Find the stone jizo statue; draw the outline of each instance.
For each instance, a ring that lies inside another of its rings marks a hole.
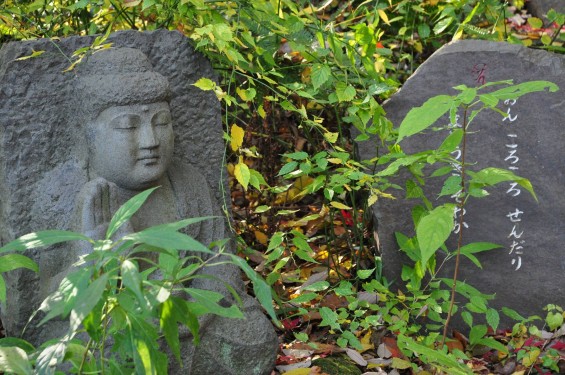
[[[174,139],[171,113],[168,102],[169,90],[166,79],[153,71],[147,57],[137,49],[117,48],[98,52],[89,57],[77,70],[76,95],[87,147],[85,166],[90,180],[83,186],[76,200],[76,223],[80,231],[99,239],[103,237],[112,216],[120,205],[139,192],[152,187],[159,186],[122,231],[138,231],[151,226],[180,220],[189,217],[221,215],[221,211],[203,175],[192,166],[173,162]],[[186,331],[183,343],[184,374],[232,373],[237,374],[261,374],[270,372],[277,343],[273,330],[256,301],[243,292],[241,277],[236,266],[223,265],[206,268],[202,271],[230,284],[242,295],[245,320],[223,318],[213,315],[206,316],[201,321],[201,344],[194,348],[191,337]],[[203,222],[188,228],[189,234],[204,244],[227,237],[223,220]],[[221,282],[205,279],[197,279],[191,286],[222,292],[232,304],[232,297]],[[171,359],[171,367],[176,368],[176,364]],[[259,357],[251,353],[263,353]]]
[[[158,186],[138,212],[120,230],[117,236],[139,231],[151,226],[180,220],[188,217],[223,216],[217,197],[207,180],[209,173],[194,167],[181,151],[175,149],[174,113],[182,113],[183,97],[179,92],[179,84],[175,81],[174,93],[167,77],[155,71],[147,56],[138,48],[117,47],[95,52],[77,66],[69,84],[70,119],[81,129],[73,129],[79,135],[72,138],[78,145],[76,154],[69,161],[45,173],[37,185],[39,191],[46,180],[51,184],[61,176],[72,176],[64,182],[70,191],[76,190],[76,196],[55,195],[59,202],[65,199],[63,209],[69,218],[61,221],[57,226],[83,233],[95,239],[103,238],[113,215],[122,204],[141,191]],[[241,297],[245,319],[229,319],[210,314],[200,318],[200,345],[194,347],[189,330],[181,331],[181,344],[182,370],[172,355],[169,364],[169,374],[270,374],[273,367],[278,345],[275,332],[256,300],[246,294],[239,269],[235,265],[224,264],[220,266],[207,267],[201,272],[213,276],[217,279],[198,278],[189,286],[219,292],[225,296],[223,303],[231,304],[235,301],[223,283],[231,285]],[[38,290],[24,293],[39,302],[56,289],[59,283],[79,257],[92,251],[87,242],[48,253],[59,259],[40,258],[40,273],[37,280]],[[188,226],[186,233],[206,245],[229,236],[223,219],[215,219]],[[20,303],[17,295],[12,300],[15,308],[1,316],[8,330],[20,329],[23,322],[8,320],[17,313],[22,315],[30,308]],[[54,322],[48,334],[56,337],[65,333],[66,326],[61,322]],[[146,45],[134,39],[143,34],[130,33],[120,35],[127,44]],[[33,208],[36,217],[43,215],[49,218],[49,209]],[[162,32],[148,35],[148,40],[171,37]],[[13,285],[25,288],[26,282],[20,277]],[[204,155],[208,145],[200,143]],[[200,108],[204,115],[211,108]],[[42,274],[42,262],[48,265]],[[195,111],[186,103],[187,111]],[[180,140],[186,146],[186,137]],[[127,41],[133,36],[135,43]],[[64,258],[57,255],[64,251]],[[193,125],[185,122],[182,126]],[[49,192],[51,200],[54,193]]]

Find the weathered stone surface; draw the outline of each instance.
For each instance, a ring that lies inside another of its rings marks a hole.
[[[527,3],[528,10],[532,13],[532,15],[536,17],[541,18],[545,17],[550,9],[554,9],[556,11],[561,13],[565,13],[565,1],[561,0],[529,0]]]
[[[505,119],[498,113],[484,111],[474,120],[467,144],[467,161],[471,170],[478,170],[486,167],[511,168],[517,174],[531,180],[539,200],[537,203],[526,191],[506,182],[492,190],[490,197],[469,200],[466,210],[464,243],[483,241],[501,244],[504,248],[478,255],[485,270],[480,270],[468,261],[463,261],[459,279],[464,280],[485,293],[496,293],[495,307],[508,306],[526,315],[543,313],[542,308],[549,303],[565,304],[565,230],[565,197],[563,193],[565,164],[563,120],[565,116],[565,57],[510,44],[479,41],[461,41],[443,47],[425,62],[393,97],[384,106],[388,117],[397,127],[411,108],[422,105],[428,98],[441,94],[457,94],[452,87],[463,84],[470,87],[479,86],[480,81],[490,82],[512,79],[517,83],[534,80],[547,80],[555,83],[562,89],[555,93],[543,92],[522,96],[513,106],[511,101],[501,105],[501,109],[511,114]],[[417,202],[406,200],[403,191],[396,194],[398,201],[384,200],[374,208],[386,276],[401,286],[400,272],[403,264],[413,264],[399,252],[394,236],[395,230],[413,236],[410,209]],[[447,130],[406,138],[400,144],[407,153],[438,148]],[[442,180],[436,178],[425,185],[428,196],[433,201],[441,189]],[[375,143],[361,142],[360,155],[364,160],[374,156]],[[450,278],[453,274],[454,261],[444,267],[442,275]],[[456,237],[453,233],[448,242],[450,250],[456,248]],[[447,116],[438,121],[438,126],[450,124]]]
[[[109,218],[118,207],[137,192],[152,186],[161,186],[127,225],[127,229],[137,231],[149,226],[189,217],[221,215],[220,203],[225,199],[222,174],[223,145],[219,103],[214,95],[190,85],[201,77],[215,78],[214,72],[204,57],[196,53],[180,33],[164,31],[145,33],[130,31],[113,34],[109,39],[113,48],[95,53],[70,72],[63,72],[69,65],[67,58],[77,49],[92,44],[94,37],[73,37],[57,41],[41,40],[7,44],[0,53],[0,246],[26,233],[46,229],[75,229],[99,239],[107,227]],[[276,334],[255,300],[245,294],[238,267],[224,265],[204,270],[229,283],[242,295],[246,320],[232,320],[212,316],[201,322],[201,346],[194,348],[188,335],[183,342],[183,373],[198,374],[221,372],[228,374],[268,374],[273,367],[277,348]],[[40,303],[57,285],[80,254],[91,250],[74,245],[62,245],[30,252],[41,268],[38,275],[25,271],[12,272],[7,279],[9,300],[2,311],[2,321],[9,335],[19,336],[28,320]],[[221,219],[189,227],[189,234],[205,244],[230,236]],[[36,344],[63,334],[67,323],[55,321],[38,328],[32,321],[23,337]],[[230,296],[222,284],[200,279],[191,286],[216,290]],[[46,50],[41,57],[17,61],[19,57],[30,55],[33,50]]]

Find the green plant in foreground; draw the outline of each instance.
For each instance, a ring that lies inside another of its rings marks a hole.
[[[130,233],[117,240],[112,239],[117,230],[131,218],[154,189],[150,189],[135,196],[118,209],[111,221],[105,239],[96,241],[78,233],[52,230],[28,234],[0,248],[0,253],[26,250],[69,241],[89,241],[94,251],[84,256],[75,264],[76,268],[65,277],[57,290],[44,301],[39,309],[46,314],[41,321],[40,326],[55,318],[69,319],[69,327],[64,337],[49,341],[36,349],[23,340],[11,338],[0,339],[0,371],[18,374],[54,374],[57,365],[66,362],[76,373],[143,374],[167,374],[168,357],[163,350],[166,344],[180,362],[179,326],[185,326],[190,332],[196,345],[199,341],[199,326],[207,313],[229,318],[244,318],[236,303],[226,308],[220,302],[225,296],[217,292],[191,287],[189,282],[197,278],[211,278],[205,272],[206,267],[231,262],[241,267],[253,283],[256,296],[275,320],[270,288],[242,259],[225,251],[225,240],[215,243],[219,250],[214,251],[178,230],[211,217],[185,219],[178,222],[151,227],[136,233]],[[224,283],[235,301],[241,301],[231,286]],[[158,254],[158,261],[151,261],[149,253]],[[31,267],[27,261],[19,264]],[[4,256],[13,258],[12,254]]]
[[[469,348],[487,346],[508,354],[506,346],[487,335],[488,326],[496,330],[500,320],[499,312],[488,306],[488,301],[494,298],[457,279],[457,270],[460,257],[465,256],[480,268],[480,263],[475,254],[501,247],[499,245],[483,242],[463,244],[461,230],[456,249],[448,250],[445,244],[458,220],[462,229],[461,215],[454,217],[455,208],[461,211],[469,199],[487,197],[486,189],[506,181],[515,181],[535,197],[533,188],[528,180],[507,170],[488,167],[473,172],[471,162],[465,159],[466,143],[471,123],[482,110],[489,109],[506,115],[495,106],[506,99],[516,99],[526,94],[546,90],[553,92],[559,90],[555,84],[544,81],[534,81],[513,85],[511,81],[489,83],[477,88],[457,86],[459,94],[454,96],[442,95],[431,98],[420,107],[413,108],[401,123],[396,144],[391,147],[392,153],[381,158],[378,162],[387,166],[373,177],[386,179],[397,176],[400,168],[407,167],[416,175],[416,181],[424,181],[428,178],[446,176],[440,196],[456,196],[456,203],[448,202],[434,207],[424,194],[421,186],[410,180],[407,186],[411,187],[411,195],[422,200],[424,205],[415,207],[413,214],[417,235],[412,239],[398,232],[397,237],[400,247],[415,263],[413,267],[405,266],[401,276],[407,283],[407,293],[394,293],[384,284],[375,279],[369,279],[374,270],[358,271],[358,278],[361,282],[361,288],[355,287],[349,282],[343,281],[331,289],[329,282],[318,282],[303,288],[303,292],[292,303],[310,303],[318,298],[316,292],[333,293],[347,300],[347,306],[333,311],[326,307],[318,308],[322,319],[320,326],[328,326],[338,337],[337,341],[340,346],[362,349],[358,338],[360,332],[383,327],[398,334],[399,347],[408,355],[416,355],[424,362],[453,373],[470,373],[469,369],[457,361],[470,359],[461,351],[448,353],[445,345],[450,319],[459,309],[454,302],[455,294],[459,294],[466,302],[460,312],[463,319],[470,326]],[[447,113],[454,124],[459,109],[464,110],[462,127],[452,128],[438,149],[424,151],[410,155],[402,153],[399,143],[405,138],[428,129]],[[447,260],[455,259],[457,265],[453,279],[438,278],[437,251],[447,251]],[[563,323],[563,314],[556,308],[549,308],[547,321],[553,331]],[[488,325],[473,324],[473,314],[484,315]],[[376,301],[371,303],[361,297],[361,292],[376,295]],[[430,177],[423,174],[424,166],[436,167]],[[422,332],[424,315],[427,322],[425,327],[429,333],[424,337],[418,337]],[[455,160],[452,153],[457,149],[461,150],[461,160]],[[503,308],[504,314],[514,318],[518,314]],[[507,86],[493,91],[492,86]],[[457,175],[450,173],[457,167]],[[422,285],[427,275],[429,281]],[[443,338],[439,333],[443,327]]]

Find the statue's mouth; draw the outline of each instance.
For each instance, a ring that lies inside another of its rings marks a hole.
[[[156,155],[146,155],[148,156],[143,156],[138,158],[138,161],[142,161],[145,165],[150,165],[155,164],[159,162],[160,157]]]

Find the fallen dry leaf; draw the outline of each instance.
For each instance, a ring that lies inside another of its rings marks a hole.
[[[345,350],[350,359],[351,359],[356,363],[361,366],[365,367],[368,363],[359,352],[353,349],[347,348]]]
[[[285,375],[298,375],[302,374],[304,375],[308,375],[310,366],[312,361],[309,359],[307,360],[302,362],[286,365],[280,365],[276,366],[277,370]],[[298,370],[301,369],[308,369],[308,371],[304,373],[297,372],[295,373],[291,373],[292,370]]]

